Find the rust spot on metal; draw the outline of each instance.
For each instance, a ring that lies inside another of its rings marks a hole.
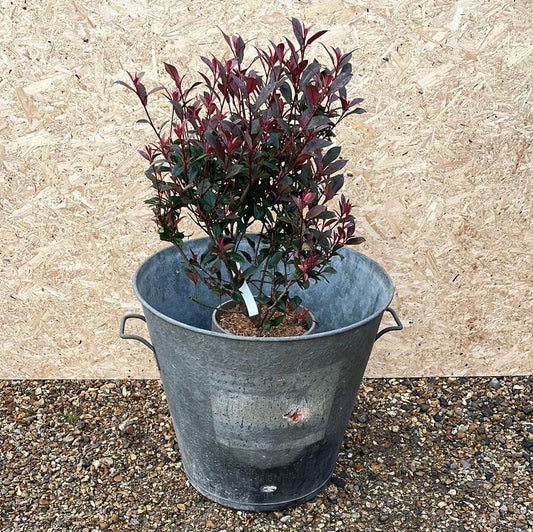
[[[305,406],[298,405],[293,407],[290,411],[283,415],[284,418],[293,423],[297,423],[310,417],[310,413],[309,408]]]

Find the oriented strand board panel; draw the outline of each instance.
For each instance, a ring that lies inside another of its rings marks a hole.
[[[156,369],[149,351],[138,343],[118,340],[118,321],[125,312],[140,311],[129,282],[138,263],[161,247],[144,201],[150,193],[137,147],[151,139],[147,126],[134,122],[142,116],[138,103],[114,80],[125,79],[125,70],[146,71],[146,83],[154,87],[167,79],[161,64],[166,60],[192,72],[203,67],[196,56],[219,52],[226,46],[216,26],[250,40],[277,39],[290,31],[289,15],[330,30],[324,41],[354,51],[353,95],[364,97],[367,115],[351,117],[339,134],[349,160],[346,192],[355,205],[360,232],[367,240],[362,249],[389,271],[398,289],[393,304],[405,323],[405,332],[389,334],[376,343],[367,374],[373,376],[524,374],[532,373],[532,269],[533,63],[533,6],[530,0],[505,1],[315,0],[230,1],[210,0],[108,0],[104,1],[54,0],[35,2],[0,0],[0,234],[3,242],[0,281],[1,378],[83,378],[156,377]]]

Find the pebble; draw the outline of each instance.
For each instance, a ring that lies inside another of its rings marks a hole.
[[[492,378],[489,384],[491,388],[495,389],[496,390],[500,389],[501,385],[500,386],[500,381],[495,377],[493,378]]]
[[[340,488],[344,488],[346,486],[346,482],[343,478],[335,477],[337,476],[332,476],[330,480],[331,480],[331,483]]]
[[[497,378],[499,388],[491,387],[492,378],[377,379],[364,381],[345,438],[334,475],[323,493],[305,504],[279,512],[256,513],[227,509],[199,495],[186,479],[164,395],[158,381],[0,381],[0,497],[4,500],[2,530],[135,530],[151,532],[168,530],[250,532],[281,530],[339,532],[348,530],[389,531],[418,529],[447,532],[452,530],[527,531],[532,527],[533,497],[528,473],[533,449],[533,424],[529,421],[533,392],[533,377]],[[73,425],[56,414],[76,410],[81,418]],[[42,404],[34,403],[37,388],[41,388]],[[427,405],[426,415],[420,405]]]

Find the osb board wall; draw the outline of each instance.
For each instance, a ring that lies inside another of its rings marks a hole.
[[[192,72],[202,67],[196,57],[220,51],[225,45],[216,26],[261,42],[290,32],[289,15],[330,30],[324,41],[354,51],[353,94],[365,98],[366,115],[351,118],[339,135],[349,162],[346,192],[355,204],[360,233],[367,239],[362,249],[389,270],[398,290],[393,303],[405,324],[404,332],[385,335],[375,346],[367,376],[522,374],[532,372],[532,254],[531,204],[533,69],[533,4],[529,0],[478,2],[467,0],[440,2],[423,0],[313,1],[128,0],[31,2],[2,0],[0,12],[0,158],[2,265],[1,277],[1,378],[156,377],[156,370],[149,351],[138,343],[117,339],[118,322],[123,313],[141,310],[131,290],[131,276],[140,262],[161,247],[143,201],[150,194],[137,147],[151,138],[145,126],[134,124],[142,112],[132,96],[113,81],[125,78],[125,70],[146,70],[146,83],[154,87],[167,79],[161,64],[166,60]]]

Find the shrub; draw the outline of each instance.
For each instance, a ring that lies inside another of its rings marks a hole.
[[[171,89],[160,87],[148,92],[142,82],[143,73],[130,74],[131,84],[121,83],[136,93],[146,113],[146,121],[158,139],[139,153],[150,163],[146,173],[156,193],[147,202],[152,208],[161,240],[172,242],[184,261],[184,273],[197,288],[201,284],[222,297],[243,304],[243,286],[250,286],[261,309],[253,322],[266,329],[281,323],[286,313],[300,307],[301,299],[290,292],[295,285],[303,289],[335,272],[330,263],[344,245],[362,243],[362,237],[355,237],[351,203],[340,192],[344,182],[342,170],[347,162],[340,157],[341,147],[333,145],[335,127],[347,116],[365,112],[358,105],[362,98],[348,99],[346,87],[352,76],[351,53],[343,53],[337,48],[325,48],[332,63],[328,67],[307,58],[309,46],[326,32],[313,32],[297,20],[291,19],[295,40],[285,39],[264,49],[254,47],[252,57],[247,57],[248,48],[241,37],[223,34],[233,56],[230,60],[201,57],[208,68],[207,74],[200,72],[201,80],[187,85],[175,66],[164,63],[173,84]],[[184,251],[182,221],[186,213],[209,238],[207,250],[199,255]],[[148,109],[148,100],[152,92],[163,90],[168,101],[170,120],[157,128]],[[254,228],[258,235],[254,238],[249,234]]]

